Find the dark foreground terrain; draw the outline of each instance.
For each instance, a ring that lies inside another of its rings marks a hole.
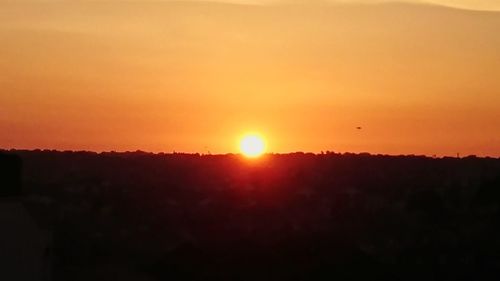
[[[319,155],[306,154],[269,155],[252,162],[237,155],[211,156],[176,154],[59,152],[47,151],[9,151],[22,159],[23,202],[40,226],[49,232],[51,241],[46,254],[51,280],[232,280],[500,280],[500,159],[467,157],[435,159],[415,156],[397,157],[328,153]]]

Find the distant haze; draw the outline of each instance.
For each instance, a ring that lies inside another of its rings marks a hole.
[[[0,1],[0,148],[42,148],[96,150],[132,150],[206,152],[219,153],[236,152],[236,139],[247,131],[258,131],[267,137],[270,151],[278,152],[326,150],[401,154],[453,155],[457,153],[500,156],[500,11],[500,1],[457,0],[427,1],[451,7],[416,3],[367,3],[383,1],[345,1],[341,4],[328,4],[324,1],[311,1],[320,4],[285,5],[285,1],[271,5],[238,5],[234,3],[258,3],[263,1],[73,1]]]

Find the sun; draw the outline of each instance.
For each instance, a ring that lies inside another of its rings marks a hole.
[[[247,134],[243,136],[240,140],[239,144],[241,153],[247,157],[252,158],[256,158],[264,154],[266,150],[266,143],[265,138],[258,134],[252,134],[254,133],[250,134]]]

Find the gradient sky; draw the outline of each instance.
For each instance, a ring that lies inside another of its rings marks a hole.
[[[385,1],[293,1],[296,5],[281,1],[245,1],[197,2],[179,1],[46,1],[40,0],[0,1],[0,133],[0,148],[40,148],[102,151],[113,150],[181,151],[223,153],[237,151],[236,140],[246,131],[258,131],[265,135],[273,152],[307,151],[318,152],[323,150],[402,154],[453,155],[457,153],[500,156],[500,11],[500,1],[444,0],[427,1],[438,5],[416,3],[380,3]]]

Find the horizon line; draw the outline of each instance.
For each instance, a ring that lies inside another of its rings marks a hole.
[[[103,150],[99,151],[93,150],[82,150],[39,148],[32,149],[24,148],[0,148],[0,152],[7,152],[11,153],[20,152],[46,152],[69,153],[109,154],[130,154],[137,153],[135,154],[164,155],[181,155],[204,156],[245,156],[239,152],[213,153],[178,151],[174,150],[170,152],[164,151],[159,151],[155,152],[138,149],[136,150]],[[282,152],[267,152],[257,159],[267,156],[278,156],[298,154],[319,156],[324,155],[338,155],[375,156],[398,157],[423,157],[433,159],[438,159],[453,158],[457,159],[470,158],[500,159],[500,156],[486,155],[482,156],[474,154],[462,155],[458,152],[456,155],[420,154],[399,154],[367,152],[369,151],[362,152],[341,151],[326,150],[318,152],[304,151]]]

